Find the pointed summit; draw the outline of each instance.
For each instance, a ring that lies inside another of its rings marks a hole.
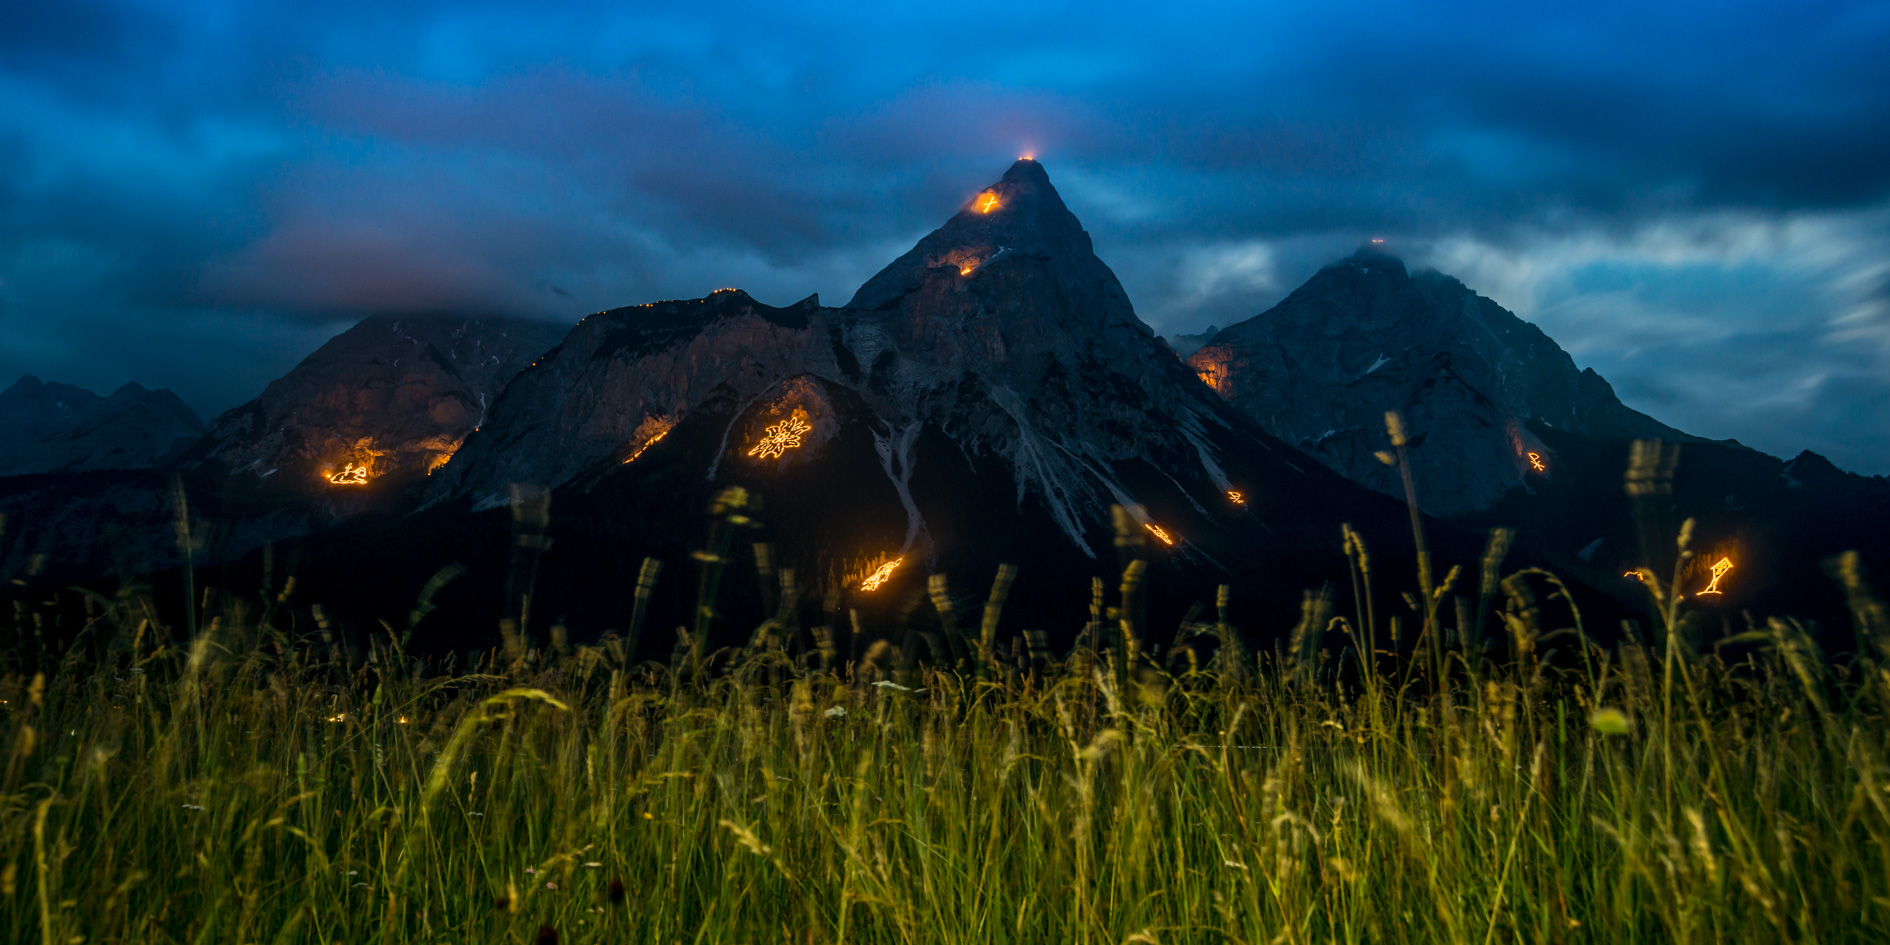
[[[1132,324],[1146,330],[1134,316],[1128,300],[1112,272],[1094,254],[1092,242],[1079,221],[1060,198],[1041,162],[1020,158],[997,181],[970,194],[955,215],[863,285],[845,307],[881,310],[933,279],[968,279],[1001,261],[1028,258],[1047,262],[1060,280],[1096,296],[1078,309],[1102,317],[1100,325]]]

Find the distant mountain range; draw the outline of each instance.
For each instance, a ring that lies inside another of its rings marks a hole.
[[[312,575],[327,563],[335,587],[411,587],[449,559],[501,572],[520,499],[552,505],[540,604],[593,629],[616,625],[622,595],[646,554],[677,562],[702,545],[703,509],[720,489],[739,485],[758,498],[772,568],[794,568],[805,592],[847,593],[866,614],[910,612],[933,574],[979,585],[1002,563],[1021,564],[1038,584],[1017,619],[1055,621],[1087,607],[1089,577],[1118,580],[1124,555],[1145,557],[1178,608],[1225,581],[1272,609],[1296,611],[1300,590],[1341,576],[1340,524],[1355,525],[1389,571],[1410,555],[1401,477],[1383,462],[1386,410],[1404,416],[1415,488],[1441,556],[1473,562],[1488,526],[1519,527],[1519,553],[1630,603],[1621,568],[1669,561],[1679,517],[1698,518],[1700,546],[1739,560],[1723,607],[1792,605],[1824,585],[1817,562],[1839,549],[1861,547],[1883,571],[1890,483],[1840,472],[1810,453],[1787,463],[1738,446],[1687,435],[1623,405],[1600,375],[1579,368],[1546,334],[1443,273],[1416,271],[1372,244],[1325,268],[1273,308],[1229,328],[1163,340],[1151,333],[1038,162],[1021,160],[836,309],[811,298],[776,308],[737,289],[598,312],[569,327],[497,318],[371,317],[329,342],[257,397],[204,428],[174,396],[129,385],[109,398],[25,378],[0,400],[0,516],[0,574],[39,552],[80,576],[176,562],[167,476],[186,485],[198,561],[232,560],[269,541],[295,540]],[[1654,497],[1630,502],[1621,486],[1632,441],[1666,442]],[[890,565],[884,592],[864,597],[862,577]]]
[[[169,389],[151,391],[135,383],[125,384],[106,398],[74,385],[44,382],[27,374],[0,394],[0,476],[145,468],[170,460],[205,433],[204,423]]]

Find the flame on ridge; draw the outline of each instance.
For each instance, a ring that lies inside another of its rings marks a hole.
[[[1174,539],[1160,527],[1152,523],[1148,523],[1144,525],[1147,530],[1166,545],[1174,545]]]
[[[978,206],[979,212],[987,214],[991,212],[1000,205],[997,196],[994,192],[987,192],[979,202]]]
[[[860,591],[867,592],[875,590],[883,584],[903,561],[903,556],[882,564],[870,575],[864,580],[860,587]]]
[[[1244,496],[1241,492],[1233,490],[1227,490],[1227,498],[1235,505],[1244,505],[1246,501]]]
[[[1537,472],[1546,472],[1546,466],[1542,461],[1541,455],[1537,452],[1532,451],[1527,453],[1527,458],[1533,470]]]

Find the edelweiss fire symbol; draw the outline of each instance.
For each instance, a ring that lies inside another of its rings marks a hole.
[[[1717,586],[1724,574],[1733,567],[1729,558],[1723,558],[1711,567],[1712,578],[1708,586],[1698,593],[1701,595],[1722,593]]]
[[[781,457],[787,449],[801,447],[801,436],[812,429],[798,409],[795,414],[788,419],[766,428],[764,437],[749,451],[748,455],[764,459]]]

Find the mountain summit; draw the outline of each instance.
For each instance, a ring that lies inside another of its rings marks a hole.
[[[1349,257],[1324,268],[1272,309],[1221,331],[1186,361],[1228,403],[1280,438],[1305,450],[1346,476],[1387,494],[1402,496],[1400,476],[1373,455],[1386,447],[1385,411],[1398,410],[1406,419],[1421,507],[1434,514],[1451,515],[1480,510],[1533,478],[1555,475],[1556,454],[1531,428],[1532,423],[1586,436],[1698,441],[1622,404],[1608,383],[1591,369],[1583,370],[1545,333],[1449,276],[1430,270],[1410,274],[1402,260],[1367,245]]]

